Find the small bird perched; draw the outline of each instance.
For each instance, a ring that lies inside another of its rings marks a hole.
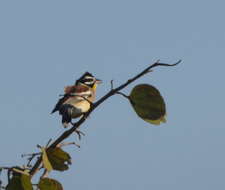
[[[90,109],[91,105],[91,103],[95,100],[96,94],[96,89],[97,85],[101,83],[101,80],[95,78],[91,73],[87,72],[86,72],[77,80],[76,80],[75,84],[71,86],[67,86],[63,89],[65,93],[62,98],[60,98],[51,113],[53,113],[59,110],[59,114],[62,115],[62,123],[65,128],[68,127],[69,124],[73,118],[77,118],[81,116]]]

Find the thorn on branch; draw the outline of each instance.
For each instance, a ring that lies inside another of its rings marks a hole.
[[[114,88],[113,80],[110,81],[111,86],[111,90],[115,89]]]

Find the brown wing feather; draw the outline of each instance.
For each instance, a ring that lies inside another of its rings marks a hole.
[[[66,86],[64,89],[64,93],[67,94],[71,93],[75,87],[74,86],[74,85],[70,86]]]
[[[75,85],[71,86],[66,86],[64,89],[65,94],[75,93],[76,92],[77,93],[84,92],[90,89],[89,88],[89,87],[82,85]]]

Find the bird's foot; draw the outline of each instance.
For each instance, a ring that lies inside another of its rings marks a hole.
[[[81,136],[85,136],[85,134],[81,131],[77,129],[73,132],[77,133],[79,141],[80,139],[81,141]]]
[[[79,140],[81,140],[81,136],[85,136],[85,134],[81,131],[77,129],[73,132],[77,133]],[[76,123],[70,122],[72,126],[76,126]]]
[[[84,112],[83,114],[83,118],[86,119],[90,117],[88,113],[87,115],[87,112]]]

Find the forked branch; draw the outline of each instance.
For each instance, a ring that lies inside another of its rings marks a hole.
[[[116,94],[118,94],[119,91],[123,89],[136,80],[141,77],[150,72],[151,72],[151,69],[158,66],[175,66],[181,62],[181,60],[173,64],[162,63],[158,60],[153,64],[148,67],[138,74],[126,82],[122,84],[116,88],[113,88],[113,83],[111,80],[111,90],[107,93],[101,98],[91,106],[90,110],[77,122],[73,124],[73,127],[67,130],[51,144],[48,148],[54,148],[64,140],[67,138],[81,126],[89,115],[102,103],[107,99],[112,96]],[[32,176],[40,169],[38,169],[41,164],[42,161],[41,156],[34,165],[33,167],[30,171],[31,176]]]

